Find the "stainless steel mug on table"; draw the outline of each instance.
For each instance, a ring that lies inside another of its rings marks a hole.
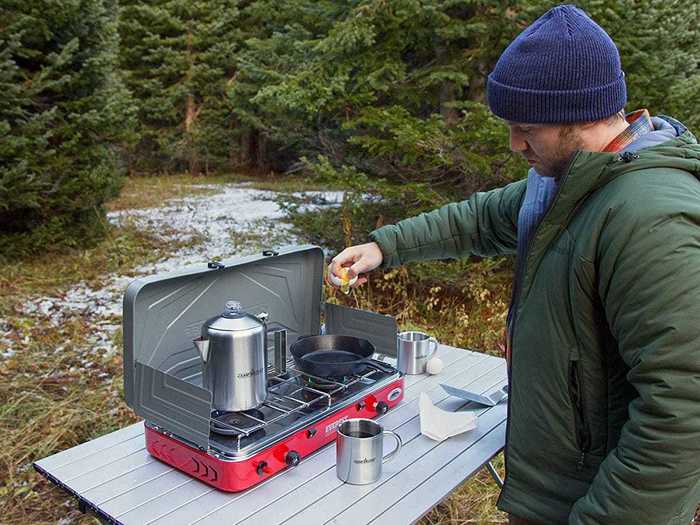
[[[394,432],[386,430],[376,422],[370,419],[357,418],[345,421],[337,428],[336,449],[336,470],[338,478],[343,482],[360,485],[373,483],[381,477],[383,463],[392,459],[397,455],[403,445],[400,436]],[[385,434],[392,436],[396,441],[396,447],[387,455],[383,456],[383,439]]]
[[[435,353],[439,344],[436,339],[422,332],[416,331],[406,331],[398,333],[397,340],[397,367],[399,371],[411,375],[426,373],[426,364]]]

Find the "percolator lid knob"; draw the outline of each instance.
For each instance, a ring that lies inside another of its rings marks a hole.
[[[242,307],[240,301],[230,300],[225,303],[225,313],[228,314],[236,314],[241,312],[242,311]]]

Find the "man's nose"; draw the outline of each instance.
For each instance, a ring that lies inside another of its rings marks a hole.
[[[526,141],[522,138],[521,134],[511,128],[510,133],[510,149],[515,152],[522,152],[528,150],[528,145]]]

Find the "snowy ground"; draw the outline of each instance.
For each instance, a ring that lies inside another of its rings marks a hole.
[[[121,323],[123,292],[130,281],[139,276],[159,274],[180,269],[190,265],[202,265],[216,256],[224,259],[239,255],[247,255],[260,250],[260,246],[271,247],[297,242],[289,230],[289,225],[281,221],[285,213],[274,200],[275,192],[251,189],[245,184],[207,185],[206,187],[221,192],[213,195],[196,196],[169,202],[164,207],[114,212],[108,215],[108,219],[115,224],[131,221],[143,229],[154,232],[165,240],[199,241],[174,253],[166,259],[137,268],[127,276],[115,275],[108,277],[106,285],[98,289],[92,289],[84,283],[78,283],[57,297],[42,296],[31,299],[24,305],[22,313],[28,316],[48,318],[53,325],[58,326],[67,318],[79,315],[90,328],[89,353],[104,352],[109,356],[117,350],[113,344],[113,338]],[[9,357],[19,349],[14,347],[29,342],[9,340],[9,325],[0,318],[0,357]],[[312,207],[337,206],[342,199],[342,192],[306,192],[315,198]]]

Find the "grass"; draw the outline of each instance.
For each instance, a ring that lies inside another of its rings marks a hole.
[[[21,307],[28,299],[44,296],[61,297],[67,288],[80,282],[97,290],[111,274],[129,275],[136,266],[160,259],[182,247],[184,243],[167,243],[127,222],[123,227],[111,227],[106,238],[94,248],[63,253],[48,253],[17,264],[0,264],[0,328],[10,333],[9,338],[17,351],[13,356],[0,361],[0,428],[4,444],[0,452],[0,468],[5,474],[0,484],[0,521],[4,524],[55,523],[64,519],[72,523],[97,523],[95,518],[78,513],[73,500],[32,471],[31,462],[135,422],[136,418],[123,401],[121,354],[93,350],[89,325],[80,312],[66,314],[56,326],[49,317],[25,315]],[[150,204],[143,194],[140,202],[143,206],[164,203],[163,193],[174,197],[179,190],[170,192],[152,193]],[[168,186],[161,181],[156,184],[162,188]]]
[[[12,357],[0,359],[0,432],[4,436],[0,457],[0,468],[5,474],[0,481],[0,522],[8,525],[52,523],[98,524],[96,517],[79,513],[74,499],[33,471],[31,462],[133,423],[138,420],[124,402],[121,352],[94,351],[89,326],[81,312],[68,313],[57,326],[49,317],[25,315],[21,306],[29,299],[45,296],[60,297],[70,287],[80,282],[97,290],[114,274],[129,275],[137,266],[166,257],[182,245],[163,241],[127,222],[123,227],[113,227],[105,240],[93,248],[60,254],[51,253],[15,264],[0,265],[0,330],[7,331],[17,351]],[[442,342],[464,347],[495,348],[503,321],[508,284],[507,274],[499,265],[484,261],[469,266],[463,279],[443,284],[420,278],[421,267],[404,268],[377,275],[368,286],[348,296],[326,289],[328,300],[394,314],[403,328],[418,328],[434,333]],[[326,188],[311,187],[303,178],[290,178],[280,182],[267,177],[238,176],[204,177],[171,176],[130,178],[120,197],[108,205],[111,211],[164,205],[168,200],[214,191],[202,185],[245,181],[260,189],[295,191]],[[503,523],[506,517],[494,508],[498,489],[487,473],[481,472],[428,514],[421,523]],[[262,240],[248,233],[233,241],[247,247]],[[120,345],[120,332],[114,334],[114,344]],[[423,300],[428,285],[432,300]]]

